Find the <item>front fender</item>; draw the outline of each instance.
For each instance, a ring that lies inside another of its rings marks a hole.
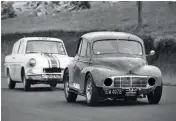
[[[65,69],[64,72],[64,74],[67,69],[69,72],[69,82],[71,85],[74,81],[73,78],[74,68],[73,63],[69,63]]]
[[[95,85],[98,87],[102,87],[103,85],[104,80],[109,77],[111,76],[114,71],[112,69],[104,67],[100,67],[92,66],[93,67],[88,67],[84,68],[81,72],[83,76],[83,80],[85,80],[85,77],[87,73],[91,73],[93,77]]]
[[[88,72],[90,72],[92,74],[94,81],[95,85],[98,87],[102,87],[103,85],[104,80],[109,77],[114,76],[119,76],[126,75],[126,73],[124,71],[116,70],[106,67],[103,67],[93,66],[91,67],[87,67],[83,69],[81,73],[82,73],[83,79],[84,81],[85,79],[85,77]],[[162,74],[159,68],[158,68],[154,66],[149,65],[145,65],[145,66],[138,68],[134,70],[133,71],[133,72],[135,75],[148,76],[154,77],[156,80],[156,84],[157,86],[161,86],[162,82]]]
[[[162,74],[159,68],[151,65],[146,65],[142,67],[135,70],[134,73],[138,75],[145,75],[155,77],[156,81],[156,85],[159,86],[161,86],[162,82]]]

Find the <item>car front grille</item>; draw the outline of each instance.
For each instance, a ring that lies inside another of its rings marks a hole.
[[[147,82],[148,78],[146,77],[136,77],[132,76],[134,77],[116,77],[114,80],[114,87],[146,87],[147,86]]]
[[[63,70],[60,68],[44,68],[43,71],[45,73],[59,73]]]

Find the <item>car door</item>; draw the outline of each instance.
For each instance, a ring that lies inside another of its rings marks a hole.
[[[71,87],[76,89],[78,88],[76,88],[78,83],[77,78],[77,69],[76,64],[79,59],[79,55],[81,50],[82,44],[82,39],[79,39],[76,52],[76,55],[73,61],[72,68],[71,72],[72,70],[71,76],[72,74],[72,79],[69,81],[71,81],[70,84]]]
[[[16,55],[19,47],[19,43],[21,42],[17,41],[14,45],[12,52],[12,53],[7,60],[7,63],[9,63],[10,71],[10,76],[12,80],[16,81],[15,75],[16,73],[16,67],[15,69],[16,65]]]
[[[16,63],[15,70],[16,68],[15,79],[17,81],[22,81],[21,78],[21,69],[24,62],[24,58],[25,54],[24,55],[25,46],[25,42],[26,41],[22,40],[20,42],[19,48],[16,55],[16,60],[15,58]]]
[[[83,91],[84,81],[82,70],[86,67],[88,67],[90,63],[90,55],[88,51],[89,51],[89,44],[87,40],[83,38],[81,41],[82,41],[82,45],[80,51],[79,55],[78,53],[78,57],[75,67],[75,72],[76,88],[79,89],[81,91]]]

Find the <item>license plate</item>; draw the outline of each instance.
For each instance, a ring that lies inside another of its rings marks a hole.
[[[42,75],[43,79],[44,78],[54,79],[52,78],[56,79],[60,79],[61,77],[61,75],[55,75],[51,74],[49,75]]]
[[[122,89],[118,88],[119,89],[105,89],[105,94],[109,95],[113,94],[111,95],[121,95],[122,93]]]

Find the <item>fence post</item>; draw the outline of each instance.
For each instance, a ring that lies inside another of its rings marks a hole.
[[[142,1],[137,1],[138,11],[138,25],[141,25],[142,23]]]

